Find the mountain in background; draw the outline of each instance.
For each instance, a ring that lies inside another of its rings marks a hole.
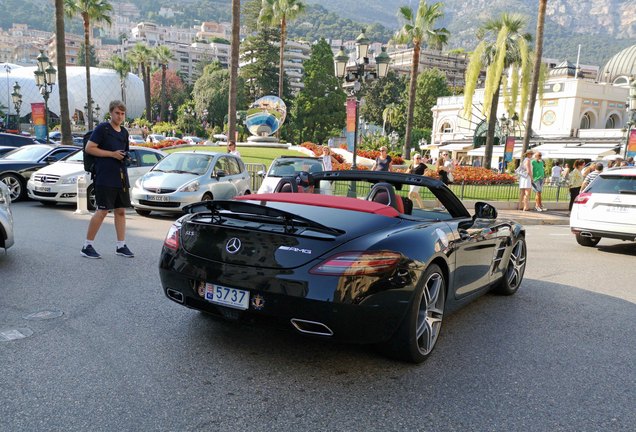
[[[547,6],[544,39],[544,57],[575,62],[579,45],[581,45],[580,63],[602,66],[615,54],[627,47],[636,44],[636,0],[549,0]],[[322,37],[329,39],[354,39],[362,27],[367,28],[367,36],[374,41],[386,42],[400,25],[397,18],[399,6],[407,5],[414,9],[419,5],[419,0],[304,0],[308,6],[306,14],[288,25],[290,36],[312,40]],[[477,43],[475,37],[476,29],[489,18],[498,16],[503,12],[515,12],[525,15],[528,19],[527,33],[535,35],[538,0],[445,0],[443,9],[446,17],[438,23],[452,32],[447,49],[462,48],[470,52]],[[134,3],[140,10],[139,20],[150,20],[159,24],[190,27],[205,21],[229,21],[231,1],[225,0],[111,0],[111,4]],[[12,14],[0,14],[0,27],[7,29],[13,23],[26,23],[32,28],[53,31],[53,9],[51,0],[0,0]],[[81,33],[80,19],[67,20],[70,32]],[[161,8],[172,10],[174,15],[158,14]]]

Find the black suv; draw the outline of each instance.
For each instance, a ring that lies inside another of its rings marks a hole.
[[[0,146],[13,147],[20,147],[25,145],[36,144],[37,142],[32,137],[28,137],[15,134],[7,133],[0,133]]]

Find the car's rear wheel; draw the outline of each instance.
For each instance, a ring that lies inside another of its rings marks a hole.
[[[24,185],[22,179],[18,176],[14,174],[5,174],[0,176],[0,180],[8,187],[11,201],[14,202],[23,199],[25,194],[25,190]]]
[[[444,311],[446,291],[446,283],[442,272],[439,266],[433,264],[428,267],[423,276],[424,283],[417,291],[409,307],[409,311],[393,338],[387,343],[388,354],[402,360],[419,363],[427,359],[434,349],[440,333]]]
[[[91,184],[87,189],[87,209],[90,210],[95,210],[96,208],[96,200],[94,186]]]
[[[597,245],[600,242],[601,238],[599,237],[587,237],[583,236],[579,233],[578,232],[575,236],[578,244],[584,246],[589,247],[593,247]]]
[[[493,289],[493,292],[503,295],[512,295],[518,290],[524,275],[527,258],[527,249],[524,236],[516,239],[516,240],[512,248],[508,262],[502,278]]]
[[[135,208],[136,213],[142,216],[148,216],[152,213],[151,212],[150,210],[146,210]]]

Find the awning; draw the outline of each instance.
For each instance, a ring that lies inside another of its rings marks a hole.
[[[541,152],[543,159],[587,159],[596,160],[608,155],[617,153],[615,151],[616,145],[612,144],[605,146],[569,146],[549,144],[544,144],[530,149],[536,152]]]
[[[474,147],[472,142],[469,143],[455,143],[443,145],[439,147],[440,150],[453,151],[459,151]]]
[[[485,146],[481,146],[480,148],[474,149],[468,151],[468,156],[481,157],[485,157]],[[493,150],[492,157],[504,157],[504,146],[499,145],[497,146],[493,146]],[[514,158],[519,158],[521,152],[522,146],[517,144],[514,148],[513,155]]]

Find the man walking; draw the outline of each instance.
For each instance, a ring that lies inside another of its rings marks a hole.
[[[102,257],[93,247],[93,242],[105,218],[109,211],[114,211],[114,220],[117,240],[115,253],[121,256],[131,258],[135,256],[125,244],[125,209],[130,206],[128,174],[125,163],[129,149],[128,131],[122,126],[125,116],[126,107],[123,102],[116,100],[109,104],[110,121],[99,124],[94,130],[84,150],[95,157],[95,177],[93,181],[96,199],[96,210],[89,223],[85,242],[80,254],[88,258],[97,259]]]
[[[532,180],[532,188],[535,193],[535,210],[538,212],[542,212],[548,210],[543,207],[542,200],[542,189],[544,184],[545,178],[545,163],[542,159],[542,156],[540,152],[536,152],[532,161],[532,171],[533,175]]]

